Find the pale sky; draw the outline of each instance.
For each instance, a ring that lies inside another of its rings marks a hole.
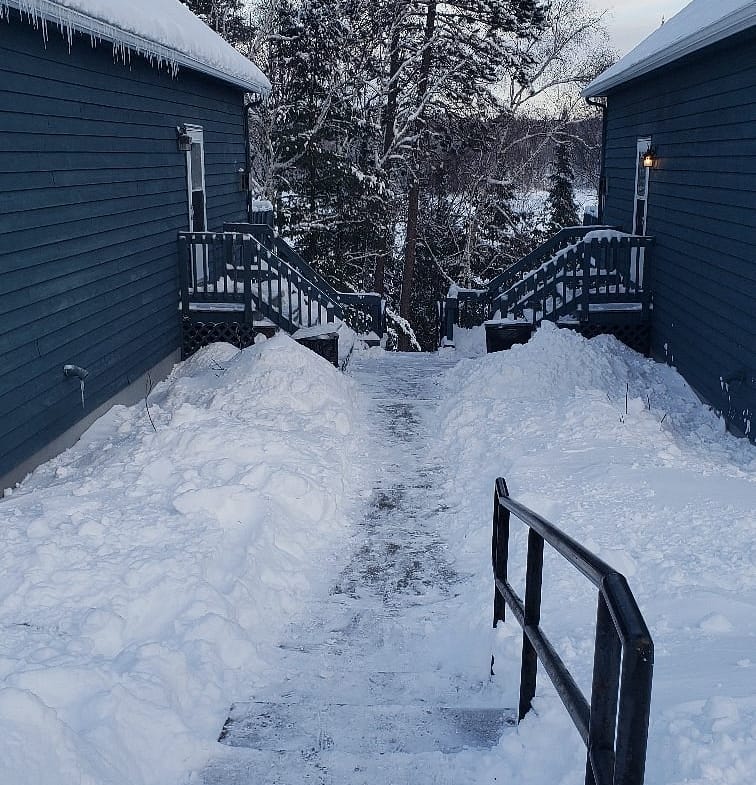
[[[690,0],[588,0],[590,6],[598,10],[609,9],[604,21],[611,37],[613,46],[621,57],[626,54],[659,26],[663,18],[668,19],[688,4]]]

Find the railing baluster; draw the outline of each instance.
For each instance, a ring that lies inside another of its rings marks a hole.
[[[267,289],[267,304],[269,308],[273,308],[272,286],[271,269],[271,256],[270,251],[266,249],[265,254],[267,265],[266,275]]]
[[[492,536],[492,561],[495,580],[505,583],[508,579],[508,561],[509,541],[510,511],[500,505],[499,500],[500,495],[508,497],[508,490],[503,480],[494,492],[494,522]],[[499,621],[505,621],[506,602],[495,585],[494,592],[493,626],[495,629]]]
[[[281,266],[278,264],[276,264],[277,272],[277,282],[278,286],[276,299],[277,303],[277,309],[281,317],[283,317],[283,302],[282,279],[282,275]]]
[[[292,272],[290,268],[287,275],[288,306],[288,315],[289,321],[292,325],[294,324],[293,313],[292,290]]]
[[[207,299],[209,292],[209,280],[210,276],[209,267],[209,261],[212,238],[206,242],[203,242],[201,246],[202,252],[203,280],[204,288],[204,293]]]
[[[222,287],[225,300],[230,300],[228,288],[228,282],[230,273],[234,265],[234,236],[224,232],[223,237],[223,256],[222,269],[219,276],[217,269],[215,274],[216,282],[216,289],[220,288],[218,284],[222,278]]]
[[[302,280],[301,276],[297,275],[296,280],[297,289],[298,305],[298,320],[300,326],[304,326],[303,314],[302,305]]]
[[[590,271],[591,267],[590,260],[590,251],[584,243],[581,249],[581,291],[580,306],[581,310],[580,321],[588,321],[589,317],[590,291]]]
[[[243,281],[244,322],[248,324],[253,324],[252,293],[252,275],[253,259],[257,259],[258,253],[258,247],[251,238],[243,238],[240,251]]]
[[[262,279],[263,273],[263,247],[257,244],[256,249],[256,259],[257,263],[255,268],[255,272],[257,280],[257,310],[262,312],[263,308]]]

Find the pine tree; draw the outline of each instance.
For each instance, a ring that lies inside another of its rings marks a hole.
[[[253,29],[249,12],[246,8],[245,0],[180,0],[186,5],[209,26],[234,46],[248,42],[252,35]]]
[[[579,221],[573,186],[574,174],[569,158],[569,151],[566,143],[559,141],[556,145],[552,167],[552,172],[549,177],[550,185],[547,202],[549,214],[549,231],[553,233],[565,227],[578,225]]]
[[[381,228],[382,199],[385,183],[373,170],[374,151],[380,142],[378,124],[371,121],[371,109],[366,98],[364,64],[359,62],[358,43],[364,39],[356,12],[362,0],[277,0],[268,50],[268,69],[274,88],[270,140],[272,151],[272,169],[267,195],[275,202],[279,228],[314,265],[340,289],[370,289]]]

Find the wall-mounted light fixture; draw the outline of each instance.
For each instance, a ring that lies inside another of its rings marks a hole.
[[[191,151],[192,137],[189,135],[185,126],[177,126],[176,130],[177,134],[177,140],[178,150],[185,153]]]
[[[656,153],[656,149],[652,146],[650,144],[646,151],[644,152],[642,160],[644,168],[653,168],[656,162],[657,158]]]

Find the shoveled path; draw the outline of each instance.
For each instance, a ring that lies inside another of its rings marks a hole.
[[[490,686],[483,666],[471,678],[439,665],[445,659],[430,649],[428,630],[444,623],[445,606],[465,588],[465,576],[457,574],[443,535],[451,516],[438,491],[443,467],[428,461],[439,400],[438,376],[455,360],[454,354],[358,356],[349,370],[372,401],[369,416],[373,441],[367,453],[374,458],[374,484],[364,519],[356,524],[345,549],[350,555],[325,597],[313,597],[299,624],[290,627],[287,641],[281,644],[279,677],[246,701],[235,704],[220,740],[230,747],[203,774],[204,785],[403,785],[448,785],[469,781],[471,751],[493,746],[511,720],[511,713],[497,706],[500,696]]]

